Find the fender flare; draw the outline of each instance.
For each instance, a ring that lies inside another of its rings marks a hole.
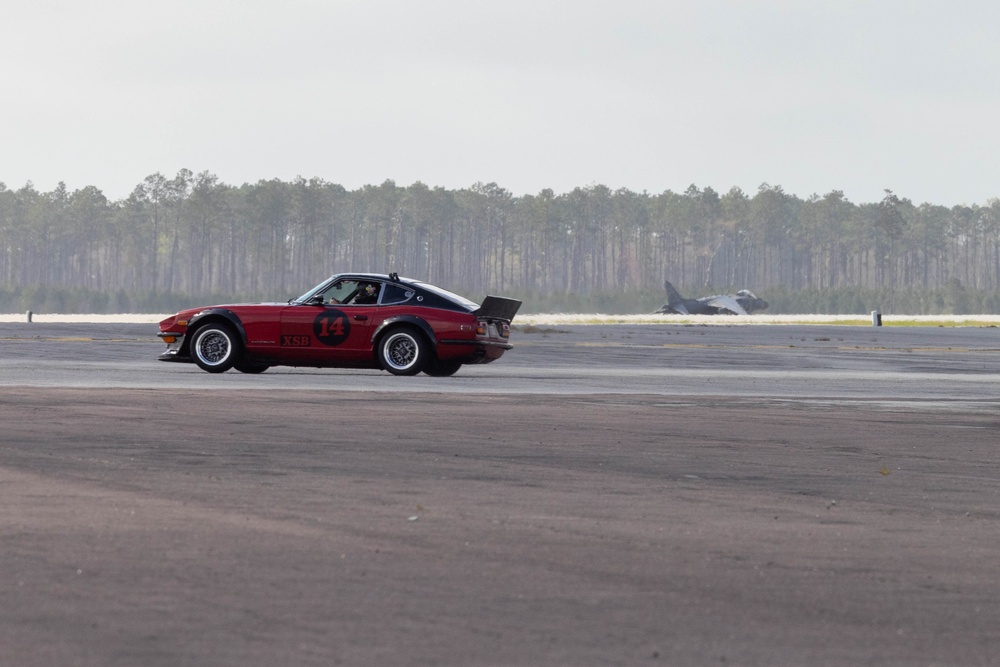
[[[377,342],[383,333],[389,328],[396,325],[412,325],[421,330],[434,350],[437,348],[437,338],[431,326],[424,319],[411,315],[401,315],[385,319],[373,332],[370,341],[374,351],[377,347]]]
[[[241,321],[237,315],[228,309],[222,308],[208,308],[201,311],[191,318],[188,323],[187,328],[189,332],[197,329],[203,320],[214,321],[225,320],[235,328],[243,344],[247,345],[247,337],[245,329]],[[189,346],[190,336],[185,335],[185,347]]]

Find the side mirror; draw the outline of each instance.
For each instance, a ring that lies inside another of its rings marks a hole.
[[[324,299],[322,295],[315,295],[308,300],[307,305],[324,305]]]

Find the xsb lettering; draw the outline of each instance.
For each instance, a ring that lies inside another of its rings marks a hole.
[[[311,345],[311,339],[309,336],[301,335],[281,335],[281,346],[292,347],[306,347]]]

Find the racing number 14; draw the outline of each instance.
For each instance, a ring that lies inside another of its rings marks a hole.
[[[350,332],[350,326],[346,314],[341,311],[336,310],[332,310],[327,312],[319,314],[313,324],[313,332],[315,337],[323,344],[329,346],[336,346],[341,344],[348,339]]]
[[[344,319],[340,317],[330,318],[325,317],[320,320],[321,328],[320,338],[324,338],[335,337],[339,338],[344,336]]]

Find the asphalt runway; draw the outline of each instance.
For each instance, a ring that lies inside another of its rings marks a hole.
[[[190,365],[159,363],[155,325],[0,324],[0,643],[3,665],[709,665],[991,665],[1000,651],[1000,586],[995,565],[1000,549],[1000,339],[996,328],[777,326],[571,326],[514,331],[515,349],[494,365],[463,368],[454,378],[399,378],[373,371],[273,369],[261,375],[209,375]]]
[[[966,407],[1000,398],[1000,328],[799,326],[727,326],[627,325],[540,327],[514,332],[515,349],[492,365],[464,367],[454,378],[397,378],[381,371],[274,368],[262,375],[248,376],[234,372],[212,376],[189,364],[168,364],[154,360],[163,348],[151,324],[50,324],[0,323],[0,386],[275,390],[280,389],[403,392],[522,394],[619,394],[696,395],[804,399],[882,400],[964,402]]]

